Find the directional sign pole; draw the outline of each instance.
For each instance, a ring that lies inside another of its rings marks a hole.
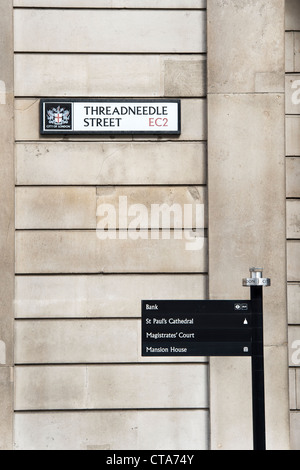
[[[264,352],[263,329],[263,286],[270,286],[270,279],[262,277],[262,268],[250,268],[251,277],[243,280],[243,286],[250,286],[251,293],[252,313],[252,391],[253,413],[253,444],[254,450],[266,450],[265,412],[264,374]]]
[[[252,314],[252,345],[253,349],[252,358],[252,385],[253,407],[253,432],[254,450],[266,450],[265,433],[265,406],[264,383],[264,373],[263,330],[262,290],[262,286],[251,286]]]
[[[263,327],[263,286],[270,286],[270,279],[262,277],[262,268],[250,268],[251,278],[243,279],[243,285],[249,287],[251,291],[251,301],[227,300],[166,301],[142,300],[142,356],[179,356],[183,357],[196,356],[252,356],[253,438],[253,444],[254,450],[266,450],[265,407],[264,378],[264,350]]]

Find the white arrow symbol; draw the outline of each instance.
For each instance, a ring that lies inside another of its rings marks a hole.
[[[248,322],[246,318],[245,317],[244,324],[244,325],[248,325]]]

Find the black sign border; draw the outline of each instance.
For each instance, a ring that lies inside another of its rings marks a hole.
[[[139,98],[130,99],[120,98],[122,99],[112,98],[113,99],[105,98],[65,98],[42,98],[40,101],[40,135],[88,135],[92,136],[103,135],[181,135],[181,100],[177,99],[137,99]],[[99,103],[97,104],[105,103],[178,103],[178,130],[176,131],[117,131],[78,131],[62,129],[63,130],[55,129],[50,130],[44,129],[45,116],[44,115],[44,103],[64,104],[65,103]]]
[[[253,342],[250,338],[244,341],[227,341],[205,342],[197,341],[191,342],[183,340],[179,340],[163,342],[163,339],[155,342],[151,339],[145,340],[145,334],[146,330],[145,319],[146,315],[155,315],[156,309],[152,309],[146,310],[146,304],[157,304],[160,308],[157,312],[158,316],[168,314],[185,316],[196,315],[213,315],[228,317],[237,316],[241,317],[245,316],[250,317],[250,328],[252,337],[252,330],[253,300],[161,300],[154,299],[150,300],[141,300],[141,353],[142,357],[186,357],[184,358],[193,357],[248,357],[253,355]],[[188,353],[174,352],[146,352],[146,347],[167,348],[172,346],[179,348],[188,349]],[[247,310],[242,310],[236,307],[239,305],[247,306]],[[249,348],[246,352],[242,349],[245,347]],[[218,326],[211,328],[218,330]],[[189,310],[184,313],[185,309]]]

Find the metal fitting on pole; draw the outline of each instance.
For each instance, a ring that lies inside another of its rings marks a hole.
[[[258,268],[252,267],[254,268],[250,268],[250,270],[251,278],[244,278],[243,281],[243,286],[247,287],[256,286],[262,286],[267,287],[271,285],[271,279],[269,278],[264,278],[262,277],[263,273],[263,269],[262,268]]]
[[[253,429],[253,444],[254,450],[266,450],[266,434],[265,411],[264,368],[264,346],[263,323],[263,287],[270,286],[271,282],[269,278],[263,278],[263,269],[254,267],[250,269],[251,278],[243,279],[243,286],[250,286],[251,297],[252,319],[252,395]]]

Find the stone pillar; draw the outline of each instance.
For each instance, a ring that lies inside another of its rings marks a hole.
[[[272,278],[272,286],[264,289],[265,375],[267,449],[287,449],[289,445],[288,375],[287,344],[286,283],[285,199],[284,66],[284,0],[208,0],[208,195],[209,205],[209,287],[210,299],[249,299],[250,290],[242,286],[242,278],[248,276],[250,266],[260,266],[264,267],[264,276]],[[252,449],[252,437],[251,362],[244,358],[210,358],[211,449]]]
[[[13,424],[13,310],[14,288],[14,138],[13,115],[14,102],[13,89],[13,13],[12,0],[6,0],[0,4],[0,28],[1,32],[0,51],[0,60],[1,64],[0,75],[0,143],[1,147],[0,156],[0,199],[1,203],[0,220],[0,398],[0,450],[10,450],[12,446]]]

